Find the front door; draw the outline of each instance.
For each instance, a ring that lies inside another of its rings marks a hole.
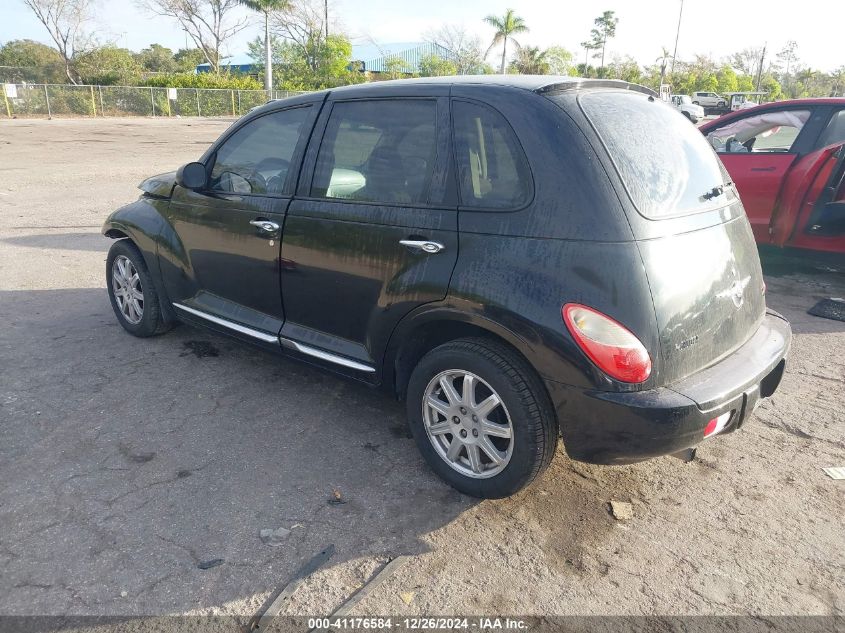
[[[764,243],[769,242],[769,225],[786,177],[798,154],[795,150],[796,140],[810,116],[810,110],[788,110],[760,113],[733,120],[709,133],[708,137],[736,185],[757,241]]]
[[[289,207],[282,244],[282,289],[287,320],[281,332],[283,343],[332,363],[370,374],[379,364],[387,339],[399,320],[418,305],[445,299],[458,248],[456,206],[446,203],[446,177],[449,162],[448,139],[448,99],[442,98],[404,98],[329,102],[331,106],[316,130],[324,129],[318,153],[302,175],[312,177]]]
[[[175,245],[172,253],[162,253],[161,262],[168,295],[181,315],[203,319],[271,344],[276,338],[284,320],[279,281],[279,254],[285,215],[297,175],[299,160],[315,117],[313,106],[306,105],[269,113],[247,122],[226,137],[209,159],[209,180],[206,189],[196,192],[176,186],[167,217],[174,236],[162,242]]]

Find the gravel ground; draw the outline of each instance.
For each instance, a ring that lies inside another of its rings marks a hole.
[[[531,488],[508,500],[478,502],[452,491],[429,472],[406,433],[401,406],[379,392],[186,326],[161,337],[142,341],[125,334],[114,318],[104,288],[104,259],[109,243],[98,231],[108,211],[135,198],[139,180],[198,157],[230,120],[105,120],[0,121],[0,571],[0,614],[138,615],[143,614],[229,614],[244,622],[309,558],[331,543],[337,553],[289,599],[283,614],[329,614],[390,557],[403,554],[410,559],[354,609],[353,614],[671,614],[842,615],[845,608],[845,482],[828,479],[821,467],[845,464],[845,323],[809,316],[805,311],[821,297],[845,295],[843,274],[779,265],[767,277],[770,305],[790,317],[794,328],[793,352],[781,389],[740,432],[703,443],[692,464],[666,457],[627,467],[597,467],[570,461],[562,448],[544,478]],[[631,502],[634,515],[620,522],[608,511],[609,501]],[[261,542],[260,529],[290,529],[277,548]],[[203,571],[197,565],[216,559],[223,563]]]

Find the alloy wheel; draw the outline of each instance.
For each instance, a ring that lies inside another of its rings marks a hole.
[[[119,254],[114,260],[112,266],[112,290],[121,314],[126,321],[134,326],[140,323],[143,317],[144,303],[144,297],[139,275],[134,265],[128,257]]]
[[[423,420],[427,435],[438,455],[452,468],[461,474],[473,478],[490,478],[502,472],[510,460],[513,452],[514,432],[512,421],[501,397],[486,381],[471,372],[457,369],[440,372],[428,383],[423,396]]]

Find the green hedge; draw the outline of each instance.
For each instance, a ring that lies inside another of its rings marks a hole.
[[[144,86],[165,87],[210,89],[261,90],[264,86],[254,78],[248,75],[228,74],[217,75],[210,73],[175,73],[157,75],[144,80],[139,84]]]

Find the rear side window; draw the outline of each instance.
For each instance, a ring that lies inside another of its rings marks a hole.
[[[319,153],[311,192],[311,196],[382,203],[411,204],[427,202],[436,153],[436,101],[430,100],[398,99],[394,100],[343,102],[336,103],[333,107]]]
[[[462,101],[453,101],[452,109],[455,151],[462,206],[495,209],[514,209],[524,206],[529,200],[531,188],[530,174],[524,154],[510,126],[500,114],[484,106]]]
[[[703,134],[675,109],[657,99],[635,92],[598,91],[581,94],[579,104],[603,142],[636,209],[647,218],[658,219],[703,211],[720,207],[733,200],[734,189],[722,186],[730,179]]]
[[[308,120],[311,108],[307,106],[276,112],[262,116],[247,123],[233,134],[218,148],[211,176],[210,190],[244,194],[271,195],[284,193],[290,162],[300,137],[303,124]]]

